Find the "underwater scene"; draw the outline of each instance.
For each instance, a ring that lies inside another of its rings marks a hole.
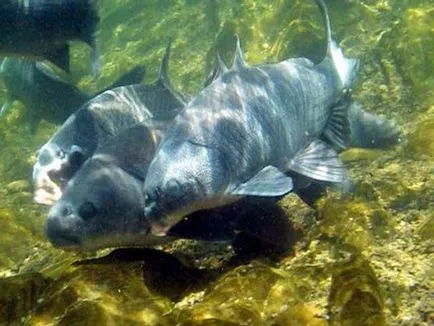
[[[0,325],[388,325],[434,325],[434,4],[428,0],[201,0],[56,0],[4,0],[0,6],[0,276]]]

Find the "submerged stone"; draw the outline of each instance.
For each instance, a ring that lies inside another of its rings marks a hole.
[[[40,300],[47,287],[50,283],[50,280],[44,277],[39,273],[31,273],[29,274],[19,275],[0,279],[0,324],[4,325],[17,324],[31,312]]]
[[[330,325],[335,326],[350,326],[355,325],[366,326],[370,325],[375,326],[380,326],[385,325],[384,305],[381,290],[376,276],[369,264],[365,259],[359,258],[339,268],[333,275],[329,298]]]

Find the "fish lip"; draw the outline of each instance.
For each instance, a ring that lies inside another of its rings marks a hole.
[[[45,222],[44,231],[46,236],[52,245],[56,248],[67,250],[67,251],[80,249],[82,240],[82,226],[77,226],[71,227],[69,226],[65,227],[57,217],[50,217],[50,214]]]
[[[59,235],[54,238],[49,238],[50,241],[55,248],[61,249],[67,251],[76,251],[80,248],[80,244],[81,242],[78,236],[67,235],[65,234],[61,234],[59,238]]]
[[[56,191],[52,192],[51,192],[46,189],[42,188],[38,188],[37,190],[36,188],[33,198],[34,202],[41,205],[51,206],[55,204],[56,201],[60,198],[61,194]]]
[[[43,205],[47,205],[52,206],[58,200],[59,200],[62,194],[62,188],[51,179],[48,173],[48,170],[37,172],[33,179],[35,185],[35,189],[33,198],[35,203]]]

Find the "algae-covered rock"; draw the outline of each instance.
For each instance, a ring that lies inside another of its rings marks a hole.
[[[383,298],[379,284],[374,272],[365,259],[357,259],[349,263],[334,272],[329,297],[330,325],[349,326],[356,325],[365,326],[372,325],[379,326],[386,325],[385,320]]]
[[[406,145],[406,154],[410,156],[424,157],[434,158],[434,106],[430,108],[430,109],[415,126],[408,136],[408,141]]]
[[[222,276],[204,295],[201,302],[194,305],[189,309],[181,313],[181,320],[187,321],[200,324],[206,320],[215,322],[219,322],[249,325],[260,325],[262,320],[261,313],[263,305],[272,286],[281,276],[269,267],[257,262],[252,262],[251,264],[239,267]]]
[[[289,274],[278,270],[258,261],[252,261],[251,263],[237,267],[224,274],[208,287],[196,303],[188,297],[176,305],[176,310],[180,309],[180,325],[186,325],[319,325],[326,325],[325,320],[317,315],[318,311],[313,307],[303,304],[300,298],[297,285]]]
[[[434,82],[434,42],[432,42],[434,35],[434,8],[429,4],[425,3],[405,10],[401,19],[394,29],[391,40],[390,46],[396,65],[400,70],[407,83],[411,83],[413,89],[414,95],[422,99],[426,100],[428,104],[432,105],[434,95],[432,86]]]
[[[115,324],[130,325],[172,325],[170,318],[164,315],[170,308],[170,300],[151,294],[143,283],[142,272],[142,266],[139,262],[130,264],[81,266],[73,268],[66,268],[62,276],[57,279],[46,278],[39,274],[26,274],[1,280],[0,285],[2,289],[1,307],[5,310],[0,317],[12,324],[22,322],[30,325],[49,324],[56,320],[56,325],[111,325]]]
[[[17,324],[31,312],[40,300],[47,287],[50,282],[50,280],[37,273],[33,273],[31,274],[24,274],[0,279],[0,324],[5,325],[16,323]]]

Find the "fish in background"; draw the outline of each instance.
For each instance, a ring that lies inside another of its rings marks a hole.
[[[0,118],[4,116],[15,100],[23,103],[26,108],[27,117],[26,119],[29,123],[32,134],[37,130],[40,120],[44,120],[56,124],[61,124],[75,111],[89,100],[105,90],[125,85],[140,83],[143,79],[146,70],[141,66],[137,66],[122,76],[109,87],[94,94],[89,94],[82,91],[75,86],[60,78],[49,65],[42,62],[6,57],[3,61],[0,67],[0,76],[3,80],[7,91],[7,98],[0,112]]]
[[[171,120],[167,120],[158,125],[140,123],[124,130],[103,144],[82,164],[80,168],[62,189],[62,194],[49,211],[45,225],[45,233],[53,246],[67,250],[88,251],[106,248],[150,246],[180,238],[208,241],[229,241],[237,253],[268,250],[273,253],[283,252],[291,247],[295,239],[294,231],[286,215],[274,202],[266,198],[246,198],[233,204],[208,210],[197,211],[184,217],[169,229],[164,237],[152,235],[150,222],[144,216],[143,208],[145,201],[142,191],[149,165],[161,141],[171,127]],[[380,148],[394,146],[399,140],[399,130],[393,123],[363,111],[358,103],[353,103],[349,109],[351,136],[350,146],[373,147]],[[204,84],[209,85],[228,70],[217,54],[214,68]],[[309,187],[299,189],[304,199],[309,198],[313,200],[322,194]]]
[[[144,186],[145,202],[144,213],[150,224],[152,233],[163,236],[185,216],[194,212],[228,205],[246,197],[263,197],[278,198],[293,191],[309,204],[319,196],[326,185],[333,185],[347,190],[349,183],[345,168],[337,154],[350,146],[351,131],[348,116],[352,101],[351,90],[354,80],[358,73],[359,61],[346,58],[331,36],[331,29],[326,7],[322,0],[315,0],[324,19],[327,38],[327,54],[321,63],[315,64],[307,58],[288,59],[276,64],[246,65],[238,41],[235,59],[231,68],[221,74],[188,103],[175,119],[158,149],[149,167]],[[372,128],[380,134],[384,132],[381,128]],[[359,114],[360,119],[364,119],[365,115]],[[371,124],[368,120],[361,123]],[[386,133],[391,134],[388,127]]]
[[[169,43],[162,61],[159,75],[155,82],[148,85],[139,84],[115,88],[104,92],[92,99],[71,115],[46,144],[41,147],[37,154],[36,161],[33,168],[34,199],[37,204],[51,205],[61,196],[63,187],[79,168],[84,161],[102,144],[118,134],[123,130],[140,122],[148,126],[156,126],[165,121],[171,121],[185,105],[185,99],[183,95],[175,91],[169,81],[167,72],[170,47]]]
[[[94,0],[29,0],[25,1],[15,0],[1,0],[0,5],[0,54],[8,56],[28,57],[40,60],[44,59],[50,61],[66,72],[70,71],[69,48],[69,42],[75,40],[83,41],[92,48],[92,69],[95,77],[99,74],[99,57],[95,40],[95,34],[99,20],[98,14]]]

